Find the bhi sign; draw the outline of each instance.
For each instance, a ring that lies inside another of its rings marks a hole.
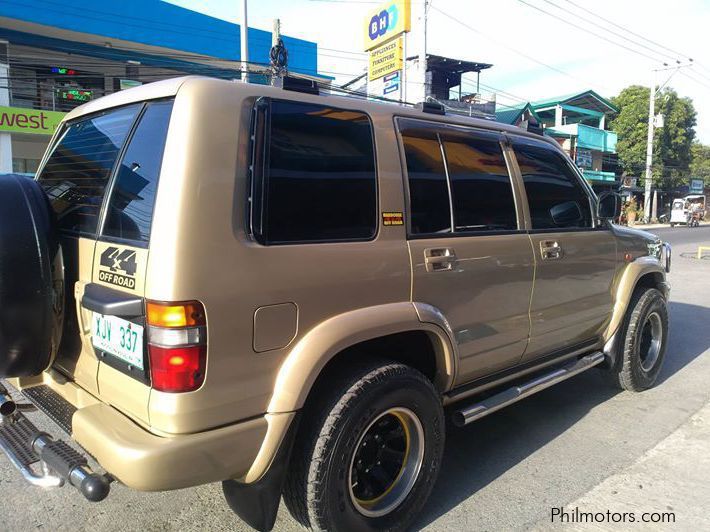
[[[411,0],[391,0],[382,4],[376,9],[372,10],[367,16],[365,20],[364,50],[369,51],[378,46],[403,33],[410,31],[411,27]]]
[[[0,132],[7,132],[48,135],[51,136],[65,115],[65,113],[41,110],[27,109],[0,106]]]

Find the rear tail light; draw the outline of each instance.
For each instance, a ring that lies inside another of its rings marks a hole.
[[[204,380],[206,365],[206,322],[204,308],[201,303],[195,301],[166,303],[149,301],[147,305],[148,345],[152,385],[154,389],[164,392],[177,393],[193,391],[199,388]]]

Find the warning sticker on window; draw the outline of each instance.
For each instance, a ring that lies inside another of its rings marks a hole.
[[[403,213],[401,212],[382,212],[383,222],[383,226],[404,225]]]

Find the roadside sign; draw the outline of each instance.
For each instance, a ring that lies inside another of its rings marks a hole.
[[[402,96],[402,75],[401,71],[398,71],[373,81],[368,81],[368,95],[384,97],[393,100],[401,100]]]
[[[41,110],[7,107],[0,107],[0,131],[9,132],[48,135],[52,135],[66,113]]]
[[[586,169],[592,168],[592,152],[587,149],[578,148],[577,150],[576,159],[577,165],[582,168],[588,168]]]
[[[400,70],[403,68],[403,39],[400,37],[381,46],[371,51],[369,55],[368,72],[368,81],[372,81],[391,74]]]
[[[692,178],[690,181],[689,193],[690,191],[691,195],[693,193],[697,193],[702,194],[704,191],[704,179]]]
[[[365,29],[364,36],[364,50],[369,51],[385,42],[411,30],[411,0],[391,0],[382,4],[375,9],[369,12],[364,22]]]

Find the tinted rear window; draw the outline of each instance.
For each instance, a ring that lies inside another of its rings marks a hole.
[[[103,231],[103,236],[148,243],[150,233],[157,186],[173,102],[163,101],[148,104],[129,142],[119,167],[115,185],[113,186]]]
[[[59,141],[55,146],[39,177],[40,182],[49,196],[54,209],[58,216],[60,229],[83,234],[95,235],[100,211],[105,191],[117,158],[141,106],[133,105],[96,116],[76,121],[67,126]]]
[[[257,237],[265,244],[298,242],[365,240],[373,237],[376,231],[377,219],[376,180],[373,134],[369,119],[364,113],[318,105],[274,100],[270,104],[270,121],[266,145],[267,155],[263,171],[263,183],[256,183],[256,190],[262,191],[255,199],[256,219],[260,221],[256,229]]]
[[[500,143],[496,137],[488,138],[466,134],[446,134],[442,138],[451,184],[456,232],[498,230],[517,230],[517,218],[512,186]]]
[[[452,231],[452,226],[449,190],[441,147],[437,134],[427,130],[408,129],[402,134],[409,184],[411,229],[414,234],[440,233],[447,233]]]
[[[109,190],[111,195],[108,205],[102,236],[145,243],[149,238],[156,190],[173,102],[169,101],[155,101],[127,106],[75,121],[67,125],[53,149],[38,179],[49,196],[62,230],[87,236],[96,236],[104,197]]]

